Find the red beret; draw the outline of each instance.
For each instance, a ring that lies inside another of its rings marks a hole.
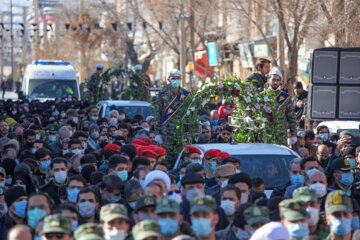
[[[199,149],[195,147],[190,145],[186,145],[184,151],[184,153],[197,153],[201,155],[201,153]]]
[[[217,157],[220,152],[221,154],[221,151],[217,149],[211,149],[207,150],[204,154],[204,158],[207,160],[211,159],[212,158]]]
[[[152,146],[156,153],[159,157],[162,156],[166,155],[166,149],[163,148],[155,145],[152,145]]]
[[[120,152],[121,147],[119,145],[113,144],[108,144],[104,147],[104,151],[110,150]]]
[[[140,152],[140,156],[141,156],[157,159],[158,157],[158,156],[154,150],[149,148],[144,148],[146,149],[141,149]]]
[[[148,146],[152,144],[151,140],[145,137],[142,138],[138,139],[136,139],[132,140],[132,144],[144,146]]]
[[[232,157],[231,156],[229,153],[225,152],[222,152],[218,153],[217,157],[218,155],[218,160],[221,161],[226,158],[228,157]]]

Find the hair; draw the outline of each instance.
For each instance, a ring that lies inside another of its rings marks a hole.
[[[68,182],[68,186],[69,185],[71,181],[78,181],[83,183],[85,188],[87,185],[87,183],[85,179],[83,179],[85,178],[79,175],[75,175],[75,176],[70,177]]]
[[[141,167],[137,168],[134,172],[134,177],[138,179],[139,179],[140,173],[142,171],[150,171],[152,170],[148,167]]]
[[[52,214],[55,208],[55,203],[53,199],[48,195],[48,193],[41,191],[38,192],[34,192],[30,194],[28,198],[28,203],[30,199],[31,198],[35,196],[41,196],[45,197],[47,202],[49,206],[50,212],[50,214]],[[28,205],[27,203],[27,207],[28,209]]]
[[[323,125],[321,127],[320,125],[317,129],[317,134],[319,134],[320,130],[324,129],[328,129],[327,130],[329,134],[329,130],[327,126]]]
[[[114,169],[116,168],[118,164],[127,164],[129,163],[127,159],[123,157],[119,154],[115,154],[111,156],[109,160],[108,167],[110,169]]]
[[[75,132],[72,136],[72,138],[77,138],[81,137],[88,138],[88,134],[86,132],[79,130],[75,131]]]
[[[189,172],[194,172],[196,173],[201,171],[205,169],[204,168],[201,164],[197,163],[190,163],[190,164],[186,166],[186,174],[191,173]]]
[[[138,196],[140,197],[143,191],[141,184],[136,180],[132,180],[134,179],[127,181],[124,186],[124,197],[127,199],[134,193]]]
[[[157,162],[155,166],[155,167],[159,165],[165,166],[169,171],[169,167],[167,162],[165,161],[159,161],[161,162]]]
[[[265,63],[269,63],[270,65],[271,61],[270,60],[263,58],[258,58],[255,64],[256,69],[256,71],[258,67],[263,68]]]
[[[93,193],[96,201],[98,202],[98,200],[95,192],[92,188],[86,187],[82,189],[81,189],[78,194],[77,198],[77,202],[79,201],[80,195],[80,194],[89,193],[89,192]]]
[[[256,178],[252,178],[252,183],[253,187],[257,188],[258,187],[259,187],[263,184],[265,184],[265,181],[260,177],[254,177]]]
[[[160,184],[156,182],[151,182],[145,186],[147,187],[145,188],[150,187],[155,187],[153,186],[159,187],[160,191],[160,195],[162,196],[164,192],[164,190],[161,184]]]
[[[48,155],[52,156],[51,155],[51,153],[48,149],[44,148],[40,148],[35,152],[35,156],[36,160],[40,160],[40,158],[42,158]]]
[[[229,184],[227,185],[223,188],[221,190],[221,197],[225,191],[234,191],[239,201],[241,198],[241,192],[239,188],[232,184]]]
[[[26,130],[25,130],[23,134],[23,138],[26,139],[30,136],[36,136],[36,134],[34,130],[30,129]]]
[[[290,162],[290,168],[291,166],[291,165],[296,164],[301,164],[302,159],[300,158],[294,158],[296,159],[292,159]]]
[[[316,160],[315,156],[309,156],[309,157],[302,159],[300,165],[301,165],[301,169],[304,170],[304,167],[307,162],[315,162],[319,163],[317,159]]]
[[[145,165],[150,167],[150,161],[147,157],[141,156],[137,157],[135,157],[133,161],[133,169],[135,169],[139,166],[137,165]]]
[[[241,164],[240,160],[238,158],[234,157],[228,157],[226,158],[225,158],[222,160],[220,165],[223,165],[229,163],[235,163],[233,164],[237,163]]]
[[[225,124],[227,125],[225,125],[221,127],[220,128],[220,132],[225,131],[229,131],[231,134],[233,131],[233,127],[230,127],[232,126]]]
[[[118,129],[128,129],[126,130],[130,131],[130,127],[125,123],[121,123],[118,125]]]
[[[71,145],[75,144],[79,144],[82,145],[82,141],[80,139],[76,138],[71,138],[69,142],[68,141],[68,146],[70,149]]]
[[[305,141],[307,139],[315,139],[315,135],[313,131],[311,130],[307,130],[305,133],[304,137]]]
[[[57,157],[57,158],[52,159],[50,164],[50,168],[52,169],[54,165],[55,164],[64,163],[66,167],[68,162],[65,158],[61,157]]]
[[[100,185],[100,189],[108,191],[110,193],[114,192],[115,190],[119,190],[121,191],[123,187],[123,182],[118,176],[114,175],[105,175]]]

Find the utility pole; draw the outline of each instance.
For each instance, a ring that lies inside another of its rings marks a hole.
[[[14,81],[14,44],[13,27],[13,18],[12,5],[12,0],[10,0],[10,33],[11,49],[11,77],[13,83]]]
[[[22,40],[22,56],[21,54],[22,61],[22,65],[25,66],[26,64],[26,54],[27,50],[26,41],[27,31],[25,31],[26,17],[26,9],[27,11],[26,7],[23,7],[23,27],[24,25]]]
[[[284,32],[280,24],[281,24],[279,20],[278,22],[277,31],[277,55],[279,68],[283,75],[284,76],[285,76],[285,72],[284,71],[285,68],[284,63],[285,65],[284,56]],[[285,79],[284,82],[285,84]]]
[[[192,71],[193,73],[192,75],[191,73],[189,79],[190,83],[190,88],[193,87],[193,79],[195,79],[195,41],[195,34],[194,30],[195,24],[195,16],[193,8],[193,0],[190,0],[190,15],[189,22],[191,27],[190,28],[190,38],[191,46],[192,60],[194,68]]]
[[[39,57],[36,54],[38,53],[39,47],[39,33],[40,29],[39,22],[39,0],[33,0],[34,14],[34,20],[35,28],[36,28],[34,32],[34,42],[35,40],[34,49],[34,58],[36,59]]]
[[[79,83],[83,83],[85,79],[83,78],[85,77],[84,68],[85,54],[85,49],[83,44],[81,44],[80,49],[79,69]],[[83,10],[85,9],[85,4],[84,0],[79,0],[79,16]]]
[[[179,14],[180,30],[180,69],[183,77],[182,80],[182,87],[185,87],[186,81],[185,67],[186,63],[186,37],[185,26],[186,16],[184,13],[183,5],[181,2],[181,13]]]

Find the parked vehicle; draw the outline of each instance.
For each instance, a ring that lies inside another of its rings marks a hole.
[[[151,103],[145,101],[125,100],[105,100],[97,103],[97,107],[99,108],[99,117],[105,117],[109,115],[110,113],[110,108],[113,104],[115,106],[116,110],[123,110],[128,116],[133,117],[138,114],[143,115],[144,119],[148,116],[154,116],[154,111]]]

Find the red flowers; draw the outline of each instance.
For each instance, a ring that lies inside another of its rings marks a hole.
[[[274,118],[272,117],[270,117],[269,120],[270,123],[273,123],[274,122]]]
[[[240,92],[239,90],[234,89],[230,91],[232,92],[231,93],[233,97],[238,96],[239,96]]]

